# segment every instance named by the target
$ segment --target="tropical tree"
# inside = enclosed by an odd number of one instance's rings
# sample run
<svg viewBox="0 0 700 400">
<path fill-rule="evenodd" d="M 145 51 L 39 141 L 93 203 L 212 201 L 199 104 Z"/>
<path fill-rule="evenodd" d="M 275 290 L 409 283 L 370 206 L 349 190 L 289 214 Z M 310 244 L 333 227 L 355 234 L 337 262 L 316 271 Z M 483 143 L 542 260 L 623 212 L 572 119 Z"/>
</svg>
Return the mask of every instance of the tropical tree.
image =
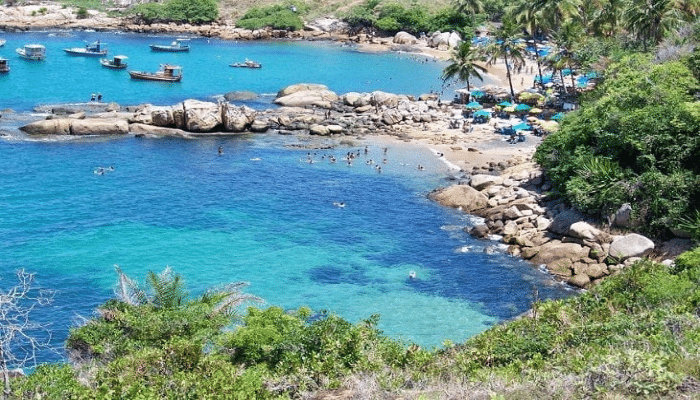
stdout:
<svg viewBox="0 0 700 400">
<path fill-rule="evenodd" d="M 665 34 L 677 28 L 683 20 L 683 13 L 676 7 L 678 3 L 674 0 L 632 0 L 626 14 L 626 24 L 629 31 L 635 33 L 642 42 L 644 51 L 648 51 L 649 41 L 655 45 L 659 43 Z"/>
<path fill-rule="evenodd" d="M 468 91 L 470 91 L 470 78 L 474 77 L 481 80 L 483 79 L 480 73 L 485 73 L 487 69 L 477 63 L 480 57 L 480 53 L 478 49 L 472 48 L 469 41 L 463 41 L 457 48 L 453 50 L 451 57 L 449 60 L 450 64 L 444 69 L 442 76 L 443 82 L 455 78 L 460 81 L 466 82 Z"/>
<path fill-rule="evenodd" d="M 490 66 L 496 63 L 498 59 L 503 58 L 505 64 L 512 98 L 515 99 L 515 95 L 512 83 L 512 70 L 522 67 L 524 63 L 525 44 L 522 38 L 520 27 L 511 20 L 507 18 L 496 32 L 494 36 L 494 41 L 486 48 L 486 54 L 488 55 L 487 66 Z"/>
<path fill-rule="evenodd" d="M 591 27 L 595 33 L 609 37 L 617 34 L 622 25 L 623 21 L 623 15 L 627 2 L 624 0 L 602 0 L 594 12 L 591 19 Z"/>
<path fill-rule="evenodd" d="M 533 3 L 522 2 L 510 10 L 510 13 L 515 22 L 523 27 L 528 33 L 531 36 L 533 45 L 535 51 L 535 55 L 540 81 L 542 76 L 541 60 L 538 47 L 538 39 L 544 36 L 549 30 L 548 20 L 545 16 L 543 11 L 535 9 L 530 5 Z"/>
<path fill-rule="evenodd" d="M 565 23 L 571 21 L 577 21 L 581 19 L 581 10 L 582 0 L 535 0 L 529 5 L 533 10 L 541 13 L 543 17 L 547 20 L 547 26 L 552 29 L 557 29 Z"/>
<path fill-rule="evenodd" d="M 572 93 L 576 92 L 576 83 L 574 77 L 574 70 L 578 65 L 578 61 L 574 49 L 576 42 L 583 34 L 583 27 L 575 22 L 570 22 L 563 25 L 562 27 L 552 34 L 551 40 L 556 46 L 548 58 L 548 62 L 554 71 L 558 71 L 565 91 L 566 93 L 566 86 L 564 82 L 563 70 L 568 68 L 570 72 L 572 87 Z"/>
<path fill-rule="evenodd" d="M 482 12 L 484 8 L 484 3 L 480 0 L 455 0 L 454 3 L 457 10 L 462 13 L 469 14 L 477 14 Z"/>
</svg>

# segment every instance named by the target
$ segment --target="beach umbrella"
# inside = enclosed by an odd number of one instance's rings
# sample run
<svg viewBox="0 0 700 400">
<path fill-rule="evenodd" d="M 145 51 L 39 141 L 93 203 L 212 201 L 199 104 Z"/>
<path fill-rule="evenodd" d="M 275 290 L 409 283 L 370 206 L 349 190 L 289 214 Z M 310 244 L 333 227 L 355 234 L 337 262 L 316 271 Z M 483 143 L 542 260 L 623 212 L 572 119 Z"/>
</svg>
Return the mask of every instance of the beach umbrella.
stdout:
<svg viewBox="0 0 700 400">
<path fill-rule="evenodd" d="M 477 110 L 483 108 L 483 106 L 479 103 L 474 101 L 472 102 L 471 102 L 466 105 L 465 106 L 466 109 L 471 110 Z"/>
<path fill-rule="evenodd" d="M 525 104 L 519 104 L 515 106 L 514 110 L 517 112 L 526 112 L 530 110 L 531 108 L 531 107 Z"/>
<path fill-rule="evenodd" d="M 562 119 L 564 116 L 564 114 L 560 112 L 552 116 L 551 120 L 557 121 Z"/>
<path fill-rule="evenodd" d="M 474 90 L 471 92 L 471 96 L 475 98 L 479 98 L 484 96 L 486 94 L 483 91 L 479 90 Z"/>
<path fill-rule="evenodd" d="M 526 123 L 522 122 L 518 124 L 511 127 L 514 131 L 525 130 L 530 130 L 532 129 L 530 125 Z"/>
</svg>

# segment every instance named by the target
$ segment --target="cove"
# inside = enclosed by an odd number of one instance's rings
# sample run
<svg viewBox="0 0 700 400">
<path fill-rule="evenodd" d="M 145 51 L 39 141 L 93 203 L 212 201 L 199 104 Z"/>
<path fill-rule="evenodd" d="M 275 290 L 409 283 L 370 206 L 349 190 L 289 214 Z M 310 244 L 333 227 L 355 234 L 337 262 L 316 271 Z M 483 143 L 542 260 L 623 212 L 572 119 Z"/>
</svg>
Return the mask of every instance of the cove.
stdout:
<svg viewBox="0 0 700 400">
<path fill-rule="evenodd" d="M 60 348 L 70 326 L 92 316 L 96 306 L 113 296 L 114 264 L 141 281 L 148 270 L 160 271 L 168 265 L 183 276 L 192 295 L 228 282 L 249 281 L 247 291 L 287 310 L 307 305 L 315 310 L 327 310 L 355 322 L 376 313 L 381 315 L 379 326 L 387 335 L 426 347 L 439 346 L 446 341 L 459 342 L 499 322 L 524 312 L 535 298 L 557 298 L 572 292 L 534 267 L 499 251 L 492 243 L 475 240 L 462 230 L 472 223 L 469 216 L 435 205 L 425 197 L 430 190 L 446 183 L 447 167 L 426 149 L 403 143 L 379 144 L 367 138 L 317 139 L 267 134 L 194 140 L 172 139 L 148 140 L 133 137 L 117 140 L 90 138 L 71 140 L 7 136 L 0 144 L 0 274 L 4 286 L 11 282 L 12 272 L 20 267 L 36 273 L 41 285 L 58 291 L 52 308 L 40 310 L 36 320 L 51 324 L 55 346 Z M 193 93 L 168 94 L 167 88 L 155 87 L 152 96 L 146 90 L 136 102 L 173 103 L 178 96 L 194 97 Z M 37 95 L 26 104 L 80 101 L 81 93 Z M 347 151 L 360 152 L 360 160 L 352 167 L 328 161 L 330 154 L 340 159 Z M 388 159 L 381 174 L 364 161 Z M 43 353 L 40 361 L 59 360 L 62 354 Z M 115 167 L 103 175 L 93 173 L 98 167 Z M 153 38 L 141 38 L 138 46 L 146 46 Z M 128 86 L 128 77 L 121 77 L 118 84 Z M 349 52 L 356 57 L 378 56 Z M 335 202 L 345 202 L 345 208 L 334 207 Z M 425 165 L 425 171 L 416 171 L 417 164 Z"/>
</svg>

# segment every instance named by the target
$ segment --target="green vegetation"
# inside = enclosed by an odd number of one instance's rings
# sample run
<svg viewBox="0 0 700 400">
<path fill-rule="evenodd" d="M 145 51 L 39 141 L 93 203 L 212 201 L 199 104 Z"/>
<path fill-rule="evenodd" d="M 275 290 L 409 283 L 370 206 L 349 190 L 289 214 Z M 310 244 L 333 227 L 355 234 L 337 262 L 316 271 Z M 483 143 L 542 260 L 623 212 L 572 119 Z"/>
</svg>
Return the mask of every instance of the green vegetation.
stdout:
<svg viewBox="0 0 700 400">
<path fill-rule="evenodd" d="M 211 22 L 217 19 L 219 15 L 218 5 L 216 0 L 168 0 L 163 3 L 148 3 L 138 4 L 129 10 L 129 14 L 137 16 L 148 23 L 169 21 L 193 23 L 204 23 Z"/>
<path fill-rule="evenodd" d="M 409 7 L 394 2 L 390 3 L 382 3 L 378 0 L 368 0 L 363 3 L 352 8 L 348 13 L 343 16 L 343 20 L 355 28 L 373 28 L 391 35 L 401 31 L 405 31 L 415 35 L 437 31 L 457 31 L 467 35 L 471 35 L 473 28 L 478 22 L 482 22 L 483 18 L 463 13 L 453 8 L 436 9 L 433 13 L 425 6 L 414 4 Z"/>
<path fill-rule="evenodd" d="M 304 26 L 301 16 L 308 12 L 308 7 L 302 2 L 294 1 L 279 5 L 274 5 L 260 8 L 256 7 L 251 9 L 244 14 L 242 18 L 238 20 L 237 26 L 243 28 L 253 30 L 269 27 L 275 29 L 298 30 L 302 30 Z"/>
<path fill-rule="evenodd" d="M 355 325 L 327 313 L 314 314 L 305 308 L 290 313 L 276 307 L 261 309 L 251 308 L 234 329 L 228 328 L 235 317 L 234 307 L 220 307 L 223 298 L 249 298 L 237 290 L 215 291 L 190 300 L 179 278 L 170 272 L 149 275 L 147 289 L 142 289 L 120 273 L 120 300 L 110 300 L 99 309 L 100 316 L 72 331 L 68 343 L 75 365 L 44 365 L 27 377 L 11 381 L 16 398 L 73 399 L 141 398 L 148 399 L 217 398 L 298 398 L 303 393 L 352 386 L 362 398 L 381 398 L 390 394 L 404 397 L 443 398 L 481 390 L 502 398 L 557 398 L 566 393 L 567 399 L 591 398 L 674 397 L 695 393 L 700 380 L 700 248 L 680 256 L 672 268 L 648 261 L 639 262 L 583 294 L 564 300 L 533 303 L 531 315 L 493 328 L 461 344 L 428 351 L 386 338 L 376 327 L 377 315 Z M 363 382 L 359 387 L 350 382 Z"/>
<path fill-rule="evenodd" d="M 663 235 L 683 221 L 685 230 L 697 234 L 698 220 L 691 217 L 700 207 L 700 143 L 697 133 L 700 128 L 700 104 L 693 97 L 700 87 L 697 79 L 685 63 L 678 61 L 657 64 L 647 55 L 629 55 L 606 68 L 606 79 L 589 101 L 578 111 L 567 116 L 560 131 L 548 137 L 537 150 L 536 159 L 547 171 L 553 181 L 556 192 L 582 210 L 603 217 L 611 214 L 624 203 L 633 204 L 635 220 L 650 234 Z"/>
</svg>

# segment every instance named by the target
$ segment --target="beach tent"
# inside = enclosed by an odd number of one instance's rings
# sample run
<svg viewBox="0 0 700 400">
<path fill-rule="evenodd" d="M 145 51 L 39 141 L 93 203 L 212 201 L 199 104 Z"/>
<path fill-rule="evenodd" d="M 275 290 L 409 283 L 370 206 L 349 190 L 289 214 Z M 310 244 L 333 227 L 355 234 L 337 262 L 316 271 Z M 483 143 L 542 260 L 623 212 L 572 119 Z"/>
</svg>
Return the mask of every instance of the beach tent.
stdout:
<svg viewBox="0 0 700 400">
<path fill-rule="evenodd" d="M 483 108 L 483 107 L 480 103 L 473 101 L 464 106 L 466 109 L 471 110 L 477 110 Z"/>
</svg>

